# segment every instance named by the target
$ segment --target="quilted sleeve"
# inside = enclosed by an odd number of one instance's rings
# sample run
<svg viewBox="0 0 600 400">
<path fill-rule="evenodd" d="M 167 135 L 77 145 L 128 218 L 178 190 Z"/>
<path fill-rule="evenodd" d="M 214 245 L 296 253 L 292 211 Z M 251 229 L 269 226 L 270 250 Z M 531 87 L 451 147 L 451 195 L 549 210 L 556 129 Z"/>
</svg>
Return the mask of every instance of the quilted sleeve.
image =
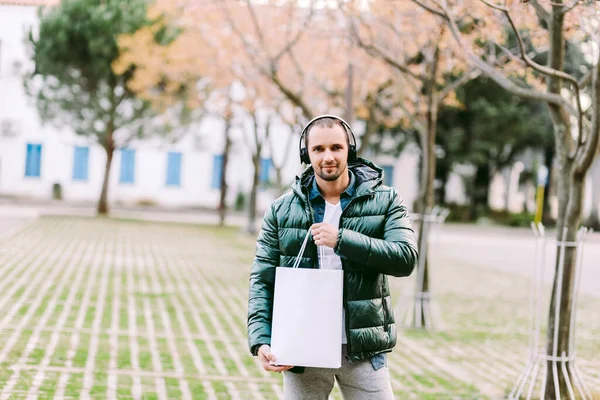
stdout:
<svg viewBox="0 0 600 400">
<path fill-rule="evenodd" d="M 418 258 L 417 245 L 414 232 L 411 226 L 407 211 L 402 199 L 394 188 L 391 188 L 390 197 L 390 203 L 386 213 L 383 239 L 373 238 L 358 232 L 343 228 L 339 230 L 338 242 L 334 250 L 339 255 L 353 261 L 353 265 L 363 269 L 398 277 L 409 276 L 417 264 Z"/>
<path fill-rule="evenodd" d="M 255 256 L 250 274 L 247 329 L 250 350 L 254 356 L 261 344 L 271 344 L 271 325 L 275 272 L 280 257 L 277 221 L 275 210 L 275 206 L 271 205 L 265 214 L 257 241 Z"/>
</svg>

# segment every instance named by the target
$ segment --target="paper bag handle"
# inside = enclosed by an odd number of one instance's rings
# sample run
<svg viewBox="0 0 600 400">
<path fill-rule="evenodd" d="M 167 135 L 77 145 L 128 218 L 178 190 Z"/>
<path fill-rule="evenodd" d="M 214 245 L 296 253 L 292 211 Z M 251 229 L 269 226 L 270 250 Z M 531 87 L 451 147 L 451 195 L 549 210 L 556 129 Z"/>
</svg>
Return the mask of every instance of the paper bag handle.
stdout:
<svg viewBox="0 0 600 400">
<path fill-rule="evenodd" d="M 310 228 L 307 232 L 307 233 L 304 240 L 299 252 L 298 256 L 297 256 L 293 265 L 293 268 L 298 268 L 301 260 L 301 258 L 305 250 L 310 234 Z"/>
<path fill-rule="evenodd" d="M 311 233 L 309 228 L 306 235 L 297 257 L 296 258 L 292 268 L 298 268 L 300 264 L 302 255 L 303 255 L 309 238 Z M 324 253 L 323 246 L 318 246 L 319 248 L 320 254 L 319 263 L 322 267 L 322 263 L 324 259 Z"/>
</svg>

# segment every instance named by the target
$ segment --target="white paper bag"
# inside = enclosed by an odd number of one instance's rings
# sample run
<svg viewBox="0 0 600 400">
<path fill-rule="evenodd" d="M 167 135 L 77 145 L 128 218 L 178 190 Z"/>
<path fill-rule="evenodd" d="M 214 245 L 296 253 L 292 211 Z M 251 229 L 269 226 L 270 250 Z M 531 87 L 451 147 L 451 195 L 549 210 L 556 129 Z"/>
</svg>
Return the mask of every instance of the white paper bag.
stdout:
<svg viewBox="0 0 600 400">
<path fill-rule="evenodd" d="M 293 268 L 278 267 L 276 271 L 271 338 L 271 351 L 275 355 L 277 365 L 331 368 L 341 368 L 343 289 L 343 270 L 335 270 L 298 268 L 300 258 L 304 251 L 310 232 L 308 232 Z"/>
</svg>

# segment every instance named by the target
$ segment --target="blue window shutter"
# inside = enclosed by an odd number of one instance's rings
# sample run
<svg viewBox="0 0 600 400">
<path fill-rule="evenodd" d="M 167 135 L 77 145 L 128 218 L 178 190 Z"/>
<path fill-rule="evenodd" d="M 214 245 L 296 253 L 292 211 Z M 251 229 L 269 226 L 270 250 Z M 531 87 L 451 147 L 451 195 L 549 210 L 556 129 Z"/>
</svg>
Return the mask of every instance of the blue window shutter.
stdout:
<svg viewBox="0 0 600 400">
<path fill-rule="evenodd" d="M 76 146 L 74 149 L 73 179 L 77 181 L 87 181 L 88 179 L 89 152 L 89 148 Z"/>
<path fill-rule="evenodd" d="M 214 155 L 213 160 L 212 186 L 213 189 L 219 189 L 220 187 L 221 180 L 223 168 L 223 155 Z"/>
<path fill-rule="evenodd" d="M 120 183 L 134 183 L 135 171 L 135 149 L 121 149 L 121 155 L 120 178 Z"/>
<path fill-rule="evenodd" d="M 180 152 L 169 152 L 167 159 L 167 177 L 166 184 L 170 186 L 180 186 L 181 166 L 181 162 L 182 156 Z"/>
<path fill-rule="evenodd" d="M 383 165 L 382 168 L 384 172 L 384 185 L 389 186 L 393 186 L 394 179 L 394 167 L 391 165 Z"/>
<path fill-rule="evenodd" d="M 30 177 L 41 177 L 41 162 L 42 144 L 36 144 L 28 143 L 26 149 L 26 155 L 25 176 Z"/>
<path fill-rule="evenodd" d="M 33 146 L 35 145 L 28 143 L 26 147 L 26 155 L 25 176 L 32 176 L 32 172 L 33 154 Z"/>
<path fill-rule="evenodd" d="M 267 159 L 261 158 L 260 173 L 260 182 L 263 183 L 268 183 L 269 181 L 270 174 L 270 170 L 272 166 L 272 161 L 271 159 Z"/>
</svg>

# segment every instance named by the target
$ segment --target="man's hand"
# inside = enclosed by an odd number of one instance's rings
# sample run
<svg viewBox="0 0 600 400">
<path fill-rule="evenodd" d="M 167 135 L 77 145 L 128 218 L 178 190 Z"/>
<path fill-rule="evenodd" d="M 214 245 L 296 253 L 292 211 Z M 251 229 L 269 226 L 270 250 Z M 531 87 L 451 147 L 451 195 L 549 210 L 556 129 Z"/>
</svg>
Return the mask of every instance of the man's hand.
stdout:
<svg viewBox="0 0 600 400">
<path fill-rule="evenodd" d="M 269 345 L 262 345 L 259 349 L 257 353 L 260 361 L 265 371 L 278 372 L 286 371 L 292 368 L 292 366 L 276 366 L 271 364 L 270 362 L 276 362 L 275 356 L 271 353 Z"/>
<path fill-rule="evenodd" d="M 321 246 L 326 246 L 334 249 L 337 244 L 339 230 L 333 225 L 326 223 L 316 223 L 311 226 L 311 233 L 313 237 L 315 244 Z"/>
</svg>

